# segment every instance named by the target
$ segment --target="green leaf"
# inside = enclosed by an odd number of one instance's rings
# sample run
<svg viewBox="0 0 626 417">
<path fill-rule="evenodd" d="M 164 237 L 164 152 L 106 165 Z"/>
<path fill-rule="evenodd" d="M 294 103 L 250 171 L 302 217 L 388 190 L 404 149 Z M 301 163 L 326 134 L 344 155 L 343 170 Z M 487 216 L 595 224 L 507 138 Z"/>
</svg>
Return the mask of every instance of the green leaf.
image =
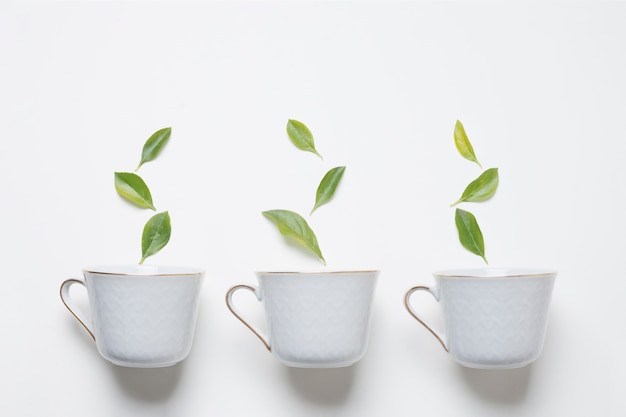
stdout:
<svg viewBox="0 0 626 417">
<path fill-rule="evenodd" d="M 135 171 L 139 170 L 140 167 L 146 162 L 154 160 L 159 154 L 164 146 L 166 145 L 170 138 L 171 134 L 171 128 L 169 127 L 159 130 L 151 135 L 144 145 L 142 152 L 141 160 L 138 166 Z"/>
<path fill-rule="evenodd" d="M 150 191 L 143 179 L 136 174 L 124 172 L 115 172 L 115 187 L 118 194 L 128 201 L 142 208 L 149 208 L 156 211 L 156 209 L 153 204 Z"/>
<path fill-rule="evenodd" d="M 161 250 L 169 241 L 171 233 L 170 214 L 166 211 L 165 212 L 159 213 L 150 218 L 144 227 L 142 238 L 142 257 L 139 263 L 142 264 L 146 258 L 155 254 Z"/>
<path fill-rule="evenodd" d="M 315 148 L 313 136 L 310 130 L 302 123 L 298 121 L 289 119 L 287 125 L 287 133 L 290 139 L 295 146 L 302 150 L 314 153 L 318 156 L 323 159 L 321 155 L 317 151 Z"/>
<path fill-rule="evenodd" d="M 316 201 L 314 206 L 310 214 L 312 214 L 317 208 L 326 203 L 330 201 L 333 197 L 337 187 L 340 182 L 345 171 L 345 166 L 339 166 L 341 167 L 336 167 L 328 171 L 323 178 L 318 187 L 316 194 Z"/>
<path fill-rule="evenodd" d="M 264 216 L 274 222 L 282 235 L 294 238 L 298 243 L 314 252 L 324 264 L 327 264 L 319 248 L 317 239 L 313 231 L 309 226 L 305 219 L 298 214 L 294 212 L 286 210 L 271 210 L 262 212 Z"/>
<path fill-rule="evenodd" d="M 482 233 L 474 215 L 472 213 L 456 208 L 455 221 L 459 235 L 459 239 L 463 247 L 475 254 L 479 256 L 488 264 L 487 260 L 485 256 L 484 242 Z"/>
<path fill-rule="evenodd" d="M 498 168 L 490 168 L 482 173 L 479 177 L 470 183 L 463 192 L 462 197 L 450 206 L 453 206 L 462 202 L 480 202 L 489 199 L 496 191 L 499 183 Z"/>
<path fill-rule="evenodd" d="M 461 122 L 457 120 L 456 123 L 454 133 L 454 138 L 456 147 L 459 152 L 464 158 L 468 160 L 476 163 L 482 169 L 481 165 L 478 161 L 474 152 L 474 150 L 467 136 L 464 128 Z"/>
</svg>

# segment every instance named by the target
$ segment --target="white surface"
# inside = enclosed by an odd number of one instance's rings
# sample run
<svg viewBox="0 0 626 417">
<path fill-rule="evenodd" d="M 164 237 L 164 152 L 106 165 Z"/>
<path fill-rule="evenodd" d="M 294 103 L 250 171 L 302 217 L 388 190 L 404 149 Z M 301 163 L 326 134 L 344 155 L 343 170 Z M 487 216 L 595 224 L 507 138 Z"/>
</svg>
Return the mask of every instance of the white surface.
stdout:
<svg viewBox="0 0 626 417">
<path fill-rule="evenodd" d="M 0 4 L 0 112 L 2 123 L 0 162 L 3 274 L 0 304 L 2 368 L 0 414 L 4 416 L 372 416 L 391 415 L 468 416 L 623 416 L 625 412 L 626 284 L 623 271 L 625 174 L 623 119 L 626 112 L 626 4 L 337 3 L 327 2 L 301 4 L 256 2 L 201 4 L 100 3 L 16 4 Z M 172 125 L 173 136 L 161 158 L 142 167 L 141 174 L 151 187 L 156 207 L 171 211 L 173 234 L 168 247 L 151 262 L 206 267 L 195 345 L 183 364 L 162 370 L 125 369 L 109 364 L 58 298 L 59 284 L 86 265 L 136 262 L 139 258 L 139 238 L 147 213 L 130 207 L 114 194 L 113 171 L 135 169 L 143 143 L 154 130 Z M 455 119 L 462 120 L 483 166 L 500 168 L 501 188 L 490 202 L 470 207 L 482 225 L 488 258 L 493 265 L 539 266 L 558 269 L 543 355 L 529 367 L 503 372 L 466 370 L 447 356 L 437 341 L 403 309 L 402 296 L 411 285 L 431 283 L 432 270 L 481 266 L 481 260 L 462 249 L 456 239 L 451 204 L 479 169 L 456 154 L 452 138 Z M 335 201 L 316 212 L 311 220 L 330 268 L 380 269 L 368 355 L 355 366 L 341 370 L 292 370 L 279 363 L 226 309 L 225 291 L 236 282 L 254 282 L 254 270 L 320 268 L 316 260 L 287 247 L 260 211 L 279 207 L 307 213 L 312 206 L 315 186 L 325 171 L 340 164 L 348 167 Z M 287 118 L 297 118 L 311 127 L 324 160 L 295 149 L 284 135 Z M 252 295 L 249 314 L 263 318 Z M 432 321 L 439 318 L 437 304 L 430 299 Z"/>
</svg>

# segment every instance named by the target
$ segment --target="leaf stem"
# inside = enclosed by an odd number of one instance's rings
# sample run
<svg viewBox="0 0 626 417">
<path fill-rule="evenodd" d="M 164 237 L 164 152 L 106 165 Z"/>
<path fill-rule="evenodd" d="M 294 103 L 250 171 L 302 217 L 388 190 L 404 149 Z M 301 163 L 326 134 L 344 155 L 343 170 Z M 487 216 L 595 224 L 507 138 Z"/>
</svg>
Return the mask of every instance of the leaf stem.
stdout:
<svg viewBox="0 0 626 417">
<path fill-rule="evenodd" d="M 450 203 L 450 207 L 453 207 L 464 201 L 464 199 L 462 198 L 458 200 L 451 204 Z"/>
</svg>

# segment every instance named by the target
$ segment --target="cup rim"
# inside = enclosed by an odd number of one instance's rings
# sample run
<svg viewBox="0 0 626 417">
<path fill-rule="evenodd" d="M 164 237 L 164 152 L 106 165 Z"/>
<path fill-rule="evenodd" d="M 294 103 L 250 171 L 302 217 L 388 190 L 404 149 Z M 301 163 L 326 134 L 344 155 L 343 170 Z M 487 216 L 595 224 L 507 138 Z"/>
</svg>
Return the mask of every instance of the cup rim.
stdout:
<svg viewBox="0 0 626 417">
<path fill-rule="evenodd" d="M 135 277 L 156 276 L 160 277 L 175 276 L 191 276 L 202 275 L 206 272 L 203 268 L 183 266 L 159 265 L 120 264 L 115 264 L 111 265 L 99 265 L 82 268 L 82 272 L 85 273 L 110 276 L 120 276 Z"/>
<path fill-rule="evenodd" d="M 433 272 L 432 276 L 439 278 L 480 278 L 487 279 L 496 278 L 500 279 L 505 278 L 547 277 L 558 274 L 556 270 L 545 268 L 513 267 L 484 267 L 482 268 L 464 268 L 441 270 Z"/>
<path fill-rule="evenodd" d="M 380 270 L 374 269 L 369 270 L 333 270 L 325 271 L 321 270 L 317 271 L 256 271 L 255 273 L 258 275 L 266 275 L 270 274 L 275 275 L 303 275 L 307 276 L 320 275 L 339 275 L 346 274 L 369 273 L 380 273 Z"/>
</svg>

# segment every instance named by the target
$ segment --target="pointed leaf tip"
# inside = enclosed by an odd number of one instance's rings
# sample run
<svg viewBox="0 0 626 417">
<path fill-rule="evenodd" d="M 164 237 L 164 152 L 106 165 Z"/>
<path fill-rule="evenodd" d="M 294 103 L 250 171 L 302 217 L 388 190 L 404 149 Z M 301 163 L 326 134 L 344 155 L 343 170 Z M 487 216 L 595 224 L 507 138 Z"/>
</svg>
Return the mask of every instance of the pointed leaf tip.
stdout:
<svg viewBox="0 0 626 417">
<path fill-rule="evenodd" d="M 297 120 L 289 119 L 286 128 L 288 136 L 293 144 L 299 149 L 306 151 L 311 152 L 315 154 L 322 159 L 324 158 L 318 152 L 315 147 L 313 135 L 307 126 Z"/>
<path fill-rule="evenodd" d="M 140 167 L 146 162 L 152 161 L 157 158 L 164 146 L 166 145 L 170 138 L 172 129 L 168 127 L 159 130 L 152 134 L 145 143 L 142 152 L 142 156 L 139 164 L 135 171 L 139 170 Z"/>
<path fill-rule="evenodd" d="M 476 163 L 482 169 L 481 165 L 477 159 L 473 148 L 466 134 L 463 124 L 457 119 L 455 126 L 454 133 L 454 138 L 456 147 L 461 156 L 468 160 Z"/>
<path fill-rule="evenodd" d="M 166 212 L 159 213 L 150 218 L 145 225 L 142 236 L 142 257 L 139 263 L 142 264 L 146 258 L 155 254 L 165 247 L 169 241 L 171 234 L 171 222 L 169 212 L 165 211 Z"/>
<path fill-rule="evenodd" d="M 141 177 L 134 173 L 122 172 L 114 172 L 115 182 L 115 187 L 118 194 L 129 202 L 139 207 L 156 210 L 153 204 L 151 193 L 148 187 Z"/>
<path fill-rule="evenodd" d="M 463 247 L 482 258 L 488 264 L 485 254 L 484 241 L 482 233 L 475 217 L 472 213 L 457 208 L 455 214 L 455 221 L 459 236 L 459 239 Z"/>
<path fill-rule="evenodd" d="M 310 250 L 326 265 L 326 262 L 319 247 L 315 234 L 304 218 L 295 212 L 287 210 L 268 210 L 261 213 L 278 227 L 281 234 L 295 239 L 302 246 Z"/>
<path fill-rule="evenodd" d="M 319 185 L 316 194 L 316 201 L 314 206 L 310 213 L 311 214 L 319 207 L 327 203 L 332 199 L 345 171 L 345 166 L 340 166 L 331 169 L 324 176 Z"/>
<path fill-rule="evenodd" d="M 495 194 L 499 184 L 499 179 L 498 168 L 490 168 L 482 173 L 480 176 L 469 184 L 464 191 L 460 199 L 450 205 L 453 206 L 462 202 L 479 202 L 487 200 Z"/>
</svg>

